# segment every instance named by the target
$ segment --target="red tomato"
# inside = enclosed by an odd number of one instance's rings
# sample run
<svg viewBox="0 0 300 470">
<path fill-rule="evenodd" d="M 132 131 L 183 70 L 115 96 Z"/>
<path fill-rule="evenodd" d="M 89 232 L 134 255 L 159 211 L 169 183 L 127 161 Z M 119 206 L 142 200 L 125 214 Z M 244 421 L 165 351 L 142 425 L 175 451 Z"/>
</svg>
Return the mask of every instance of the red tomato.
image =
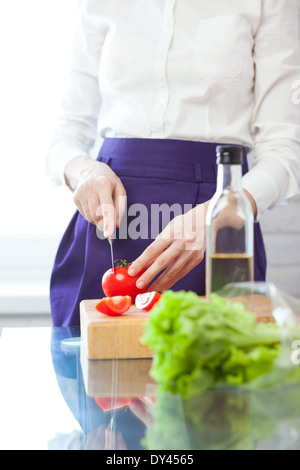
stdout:
<svg viewBox="0 0 300 470">
<path fill-rule="evenodd" d="M 109 316 L 119 316 L 128 311 L 132 303 L 132 300 L 130 296 L 115 296 L 113 297 L 106 297 L 100 300 L 100 302 L 96 305 L 96 309 L 100 312 Z"/>
<path fill-rule="evenodd" d="M 152 309 L 155 304 L 159 301 L 162 296 L 163 295 L 159 293 L 154 291 L 152 292 L 137 295 L 136 299 L 135 300 L 135 306 L 140 309 L 148 311 Z"/>
<path fill-rule="evenodd" d="M 124 261 L 118 260 L 117 265 L 113 270 L 112 268 L 105 272 L 102 278 L 102 285 L 103 291 L 107 297 L 120 296 L 125 296 L 129 295 L 132 299 L 133 304 L 137 295 L 142 293 L 147 292 L 148 286 L 146 286 L 142 289 L 137 288 L 136 285 L 137 279 L 146 271 L 143 270 L 137 275 L 133 277 L 129 276 L 128 271 L 130 264 L 128 264 Z"/>
<path fill-rule="evenodd" d="M 113 398 L 97 397 L 96 396 L 95 401 L 100 408 L 105 412 L 109 411 L 126 407 L 133 401 L 133 398 L 123 398 L 117 397 L 119 398 Z"/>
</svg>

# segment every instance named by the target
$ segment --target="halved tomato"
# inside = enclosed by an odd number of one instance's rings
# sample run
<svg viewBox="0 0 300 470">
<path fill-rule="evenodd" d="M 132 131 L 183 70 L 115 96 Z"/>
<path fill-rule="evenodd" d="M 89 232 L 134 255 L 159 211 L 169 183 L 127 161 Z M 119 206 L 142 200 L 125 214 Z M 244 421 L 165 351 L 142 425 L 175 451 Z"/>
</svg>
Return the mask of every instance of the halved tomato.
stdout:
<svg viewBox="0 0 300 470">
<path fill-rule="evenodd" d="M 137 295 L 136 299 L 135 300 L 135 306 L 140 309 L 148 311 L 152 309 L 155 304 L 161 299 L 162 295 L 160 293 L 153 291 L 154 292 L 150 292 Z"/>
<path fill-rule="evenodd" d="M 132 300 L 130 296 L 115 296 L 109 297 L 102 298 L 96 306 L 97 311 L 106 315 L 111 316 L 119 316 L 128 311 L 132 303 Z"/>
<path fill-rule="evenodd" d="M 96 396 L 95 401 L 100 408 L 105 412 L 122 408 L 128 407 L 128 406 L 133 400 L 134 399 L 129 397 L 127 398 L 120 398 L 122 397 L 114 398 L 97 397 Z"/>
</svg>

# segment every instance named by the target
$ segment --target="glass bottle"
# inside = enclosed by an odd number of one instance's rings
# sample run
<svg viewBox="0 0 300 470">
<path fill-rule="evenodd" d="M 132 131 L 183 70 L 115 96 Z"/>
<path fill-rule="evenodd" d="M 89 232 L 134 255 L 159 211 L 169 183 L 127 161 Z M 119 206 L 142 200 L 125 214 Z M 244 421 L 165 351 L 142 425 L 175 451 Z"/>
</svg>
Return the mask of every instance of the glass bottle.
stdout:
<svg viewBox="0 0 300 470">
<path fill-rule="evenodd" d="M 243 151 L 241 146 L 233 145 L 222 145 L 217 147 L 217 162 L 218 166 L 216 191 L 208 206 L 206 218 L 206 296 L 209 297 L 212 292 L 216 292 L 228 283 L 253 281 L 254 273 L 253 251 L 254 247 L 253 222 L 254 224 L 252 205 L 242 190 L 242 173 Z"/>
</svg>

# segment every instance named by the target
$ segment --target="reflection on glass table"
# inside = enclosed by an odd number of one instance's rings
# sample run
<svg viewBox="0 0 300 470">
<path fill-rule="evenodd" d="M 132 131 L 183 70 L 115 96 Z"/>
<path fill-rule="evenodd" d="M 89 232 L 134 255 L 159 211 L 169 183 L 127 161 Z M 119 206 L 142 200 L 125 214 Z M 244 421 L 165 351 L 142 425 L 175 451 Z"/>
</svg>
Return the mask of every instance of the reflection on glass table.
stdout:
<svg viewBox="0 0 300 470">
<path fill-rule="evenodd" d="M 227 388 L 207 390 L 200 394 L 183 400 L 182 396 L 160 391 L 149 374 L 152 360 L 119 360 L 89 361 L 82 355 L 78 328 L 27 328 L 21 329 L 4 329 L 0 341 L 0 414 L 0 449 L 94 449 L 137 450 L 141 449 L 158 450 L 235 449 L 300 449 L 300 382 L 258 390 Z"/>
<path fill-rule="evenodd" d="M 120 360 L 90 361 L 80 354 L 80 342 L 78 342 L 76 356 L 78 375 L 83 382 L 86 395 L 80 423 L 84 433 L 81 448 L 92 449 L 135 449 L 168 450 L 223 449 L 300 449 L 300 413 L 299 409 L 300 391 L 299 383 L 286 386 L 260 390 L 252 390 L 232 388 L 208 390 L 189 399 L 158 390 L 149 374 L 152 364 L 152 360 Z M 63 340 L 64 362 L 70 353 Z"/>
<path fill-rule="evenodd" d="M 222 297 L 211 299 L 211 306 L 189 294 L 168 294 L 162 308 L 157 309 L 155 318 L 151 317 L 147 330 L 148 343 L 160 357 L 152 369 L 163 388 L 169 392 L 180 390 L 186 398 L 157 391 L 153 414 L 153 426 L 146 431 L 145 447 L 152 449 L 300 449 L 300 377 L 299 360 L 296 363 L 294 347 L 300 344 L 300 301 L 286 297 L 272 285 L 264 283 L 229 284 L 222 292 Z M 245 312 L 244 307 L 257 315 Z M 168 330 L 164 327 L 168 319 Z M 163 336 L 164 342 L 158 339 Z"/>
<path fill-rule="evenodd" d="M 152 450 L 174 450 L 178 449 L 187 450 L 199 449 L 204 450 L 275 450 L 300 449 L 300 415 L 299 408 L 300 386 L 296 385 L 281 389 L 260 391 L 216 390 L 209 390 L 198 396 L 188 399 L 182 399 L 179 395 L 175 396 L 168 393 L 158 393 L 153 408 L 153 426 L 147 429 L 144 441 L 145 447 Z"/>
<path fill-rule="evenodd" d="M 156 387 L 149 374 L 152 360 L 103 360 L 91 361 L 85 357 L 80 345 L 79 331 L 59 328 L 54 328 L 52 333 L 51 352 L 57 380 L 62 394 L 67 404 L 83 429 L 79 449 L 93 450 L 108 449 L 131 450 L 138 450 L 143 448 L 141 441 L 144 436 L 146 426 L 149 422 L 151 414 L 147 409 L 152 407 Z M 70 378 L 76 379 L 76 386 L 70 389 Z"/>
</svg>

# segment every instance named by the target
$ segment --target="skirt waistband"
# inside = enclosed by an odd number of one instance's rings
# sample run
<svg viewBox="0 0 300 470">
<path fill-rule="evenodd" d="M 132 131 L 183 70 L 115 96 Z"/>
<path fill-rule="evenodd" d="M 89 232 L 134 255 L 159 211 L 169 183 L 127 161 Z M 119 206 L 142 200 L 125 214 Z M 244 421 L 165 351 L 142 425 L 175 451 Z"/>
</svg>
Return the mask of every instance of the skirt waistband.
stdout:
<svg viewBox="0 0 300 470">
<path fill-rule="evenodd" d="M 215 183 L 217 171 L 216 156 L 216 147 L 221 144 L 213 143 L 168 139 L 115 138 L 106 138 L 103 143 L 98 156 L 98 160 L 108 164 L 119 176 L 146 177 L 151 178 L 151 177 L 174 180 L 199 182 L 208 182 Z M 246 149 L 243 147 L 243 162 L 242 171 L 244 175 L 248 170 Z"/>
</svg>

